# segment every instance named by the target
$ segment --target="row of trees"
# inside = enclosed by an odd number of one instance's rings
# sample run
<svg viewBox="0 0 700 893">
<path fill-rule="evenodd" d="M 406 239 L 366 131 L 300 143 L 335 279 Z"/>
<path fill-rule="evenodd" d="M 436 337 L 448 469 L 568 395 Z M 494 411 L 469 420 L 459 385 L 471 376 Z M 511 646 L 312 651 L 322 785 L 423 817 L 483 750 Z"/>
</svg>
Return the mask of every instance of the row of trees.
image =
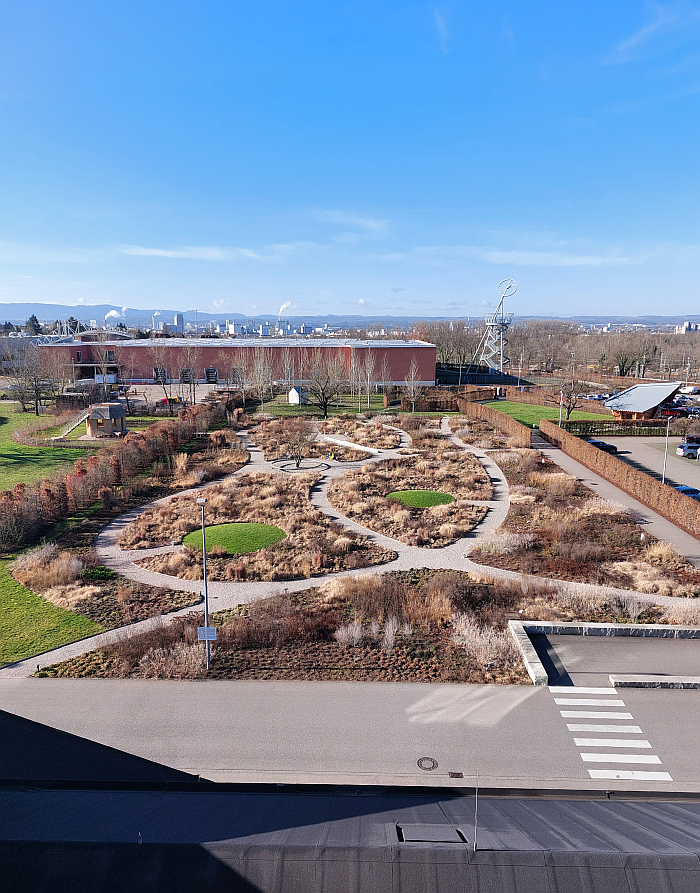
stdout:
<svg viewBox="0 0 700 893">
<path fill-rule="evenodd" d="M 558 320 L 525 320 L 511 326 L 507 332 L 510 372 L 537 370 L 544 372 L 564 371 L 570 375 L 571 371 L 596 370 L 600 375 L 674 377 L 698 378 L 700 359 L 700 333 L 693 331 L 680 336 L 670 332 L 653 333 L 646 330 L 609 332 L 584 332 L 577 323 Z M 478 362 L 478 350 L 484 330 L 482 323 L 471 324 L 463 320 L 419 322 L 412 327 L 413 336 L 436 344 L 438 362 L 464 366 Z"/>
</svg>

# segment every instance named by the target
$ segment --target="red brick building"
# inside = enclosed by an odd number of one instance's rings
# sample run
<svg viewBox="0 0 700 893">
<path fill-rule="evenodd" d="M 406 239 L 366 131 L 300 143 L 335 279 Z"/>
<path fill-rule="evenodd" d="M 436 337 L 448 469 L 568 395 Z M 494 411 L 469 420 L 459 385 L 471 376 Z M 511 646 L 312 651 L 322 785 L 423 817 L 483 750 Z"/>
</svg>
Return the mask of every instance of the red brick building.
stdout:
<svg viewBox="0 0 700 893">
<path fill-rule="evenodd" d="M 374 364 L 372 382 L 404 384 L 414 364 L 419 381 L 425 385 L 435 384 L 436 346 L 417 340 L 365 341 L 349 339 L 287 339 L 281 338 L 247 339 L 172 339 L 130 340 L 96 342 L 80 341 L 43 345 L 40 350 L 59 355 L 72 370 L 75 381 L 104 376 L 134 383 L 149 383 L 161 377 L 173 382 L 194 379 L 200 382 L 227 382 L 237 377 L 230 370 L 250 370 L 257 359 L 263 358 L 269 365 L 274 379 L 280 381 L 302 381 L 307 378 L 316 353 L 341 358 L 349 377 L 352 366 L 364 368 L 367 360 Z"/>
</svg>

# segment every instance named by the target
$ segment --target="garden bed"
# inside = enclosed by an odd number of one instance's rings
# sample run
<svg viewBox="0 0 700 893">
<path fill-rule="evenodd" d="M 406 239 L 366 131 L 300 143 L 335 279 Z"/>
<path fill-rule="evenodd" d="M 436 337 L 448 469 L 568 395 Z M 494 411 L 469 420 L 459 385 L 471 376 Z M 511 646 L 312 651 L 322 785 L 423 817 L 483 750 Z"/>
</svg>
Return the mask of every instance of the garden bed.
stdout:
<svg viewBox="0 0 700 893">
<path fill-rule="evenodd" d="M 217 627 L 218 640 L 212 647 L 212 668 L 207 675 L 202 644 L 197 642 L 197 627 L 203 623 L 202 614 L 192 613 L 147 632 L 39 671 L 38 676 L 158 678 L 279 679 L 320 681 L 465 682 L 470 683 L 529 684 L 529 679 L 507 625 L 509 619 L 600 622 L 700 624 L 700 606 L 689 603 L 686 610 L 653 607 L 633 597 L 621 599 L 600 594 L 561 594 L 553 584 L 536 587 L 494 582 L 461 572 L 425 569 L 331 580 L 317 588 L 272 597 L 211 615 L 211 623 Z"/>
<path fill-rule="evenodd" d="M 283 417 L 264 421 L 248 431 L 249 440 L 263 451 L 264 458 L 268 461 L 285 458 L 292 459 L 295 446 L 290 442 L 289 433 L 292 422 L 290 418 Z M 324 423 L 317 423 L 307 420 L 306 424 L 310 433 L 301 450 L 303 458 L 322 459 L 331 454 L 336 461 L 343 462 L 359 461 L 368 458 L 368 452 L 342 447 L 319 439 L 311 439 L 320 436 L 323 431 Z"/>
<path fill-rule="evenodd" d="M 26 552 L 13 563 L 11 571 L 15 580 L 50 603 L 94 622 L 104 628 L 111 628 L 135 622 L 197 604 L 202 598 L 197 594 L 155 587 L 118 577 L 113 571 L 99 565 L 94 554 L 80 555 L 74 551 L 60 550 L 56 544 L 50 543 Z"/>
<path fill-rule="evenodd" d="M 207 524 L 215 525 L 241 521 L 271 524 L 286 532 L 286 539 L 249 554 L 227 555 L 223 549 L 208 561 L 208 573 L 211 580 L 290 580 L 380 564 L 396 558 L 396 553 L 376 545 L 337 524 L 312 506 L 309 497 L 310 490 L 318 480 L 317 475 L 301 474 L 294 476 L 280 474 L 246 473 L 197 493 L 208 498 L 206 509 Z M 194 495 L 174 497 L 166 503 L 149 508 L 124 529 L 119 546 L 128 549 L 144 549 L 180 541 L 202 523 Z M 150 570 L 193 580 L 202 578 L 201 553 L 184 546 L 175 552 L 146 559 L 139 563 Z"/>
<path fill-rule="evenodd" d="M 463 450 L 450 449 L 442 451 L 423 451 L 414 456 L 409 455 L 370 464 L 354 469 L 328 486 L 328 498 L 334 507 L 363 526 L 412 546 L 438 547 L 450 544 L 469 533 L 486 514 L 487 507 L 471 505 L 467 500 L 490 500 L 492 493 L 489 479 L 476 457 Z M 399 501 L 386 498 L 389 493 L 408 490 L 424 490 L 429 489 L 454 497 L 450 503 L 422 508 L 402 505 Z"/>
<path fill-rule="evenodd" d="M 511 506 L 505 522 L 479 549 L 469 554 L 471 559 L 481 564 L 550 578 L 593 583 L 652 594 L 692 597 L 700 595 L 700 572 L 665 543 L 658 541 L 639 526 L 632 513 L 623 506 L 596 497 L 575 479 L 533 450 L 510 450 L 491 454 L 508 479 Z"/>
</svg>

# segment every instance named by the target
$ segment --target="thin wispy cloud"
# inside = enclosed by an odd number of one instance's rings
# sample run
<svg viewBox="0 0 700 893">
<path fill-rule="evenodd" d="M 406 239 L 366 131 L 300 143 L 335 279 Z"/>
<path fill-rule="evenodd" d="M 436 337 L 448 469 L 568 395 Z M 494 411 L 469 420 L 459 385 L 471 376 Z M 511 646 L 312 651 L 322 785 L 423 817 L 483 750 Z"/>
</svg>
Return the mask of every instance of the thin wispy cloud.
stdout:
<svg viewBox="0 0 700 893">
<path fill-rule="evenodd" d="M 88 263 L 101 259 L 105 253 L 99 250 L 24 244 L 4 241 L 0 241 L 0 264 L 37 265 L 65 264 L 76 263 Z"/>
<path fill-rule="evenodd" d="M 319 221 L 332 223 L 362 231 L 368 234 L 379 235 L 383 235 L 388 229 L 388 220 L 358 214 L 351 212 L 340 210 L 325 210 L 314 213 L 314 217 Z"/>
<path fill-rule="evenodd" d="M 596 267 L 636 263 L 634 259 L 617 254 L 600 255 L 578 254 L 562 251 L 546 251 L 514 249 L 502 249 L 479 246 L 433 246 L 416 248 L 418 253 L 438 260 L 449 257 L 457 257 L 472 258 L 489 264 L 500 265 L 556 267 L 574 267 L 581 266 Z"/>
<path fill-rule="evenodd" d="M 296 241 L 296 242 L 275 244 L 256 249 L 241 247 L 195 246 L 181 246 L 174 248 L 158 248 L 133 245 L 122 245 L 117 249 L 120 253 L 132 256 L 148 258 L 164 258 L 221 262 L 228 262 L 245 259 L 263 262 L 279 262 L 292 255 L 305 250 L 316 249 L 323 247 L 311 242 Z"/>
<path fill-rule="evenodd" d="M 613 65 L 632 61 L 665 49 L 671 38 L 673 43 L 685 42 L 694 36 L 691 30 L 700 23 L 700 10 L 685 0 L 678 0 L 668 4 L 652 2 L 647 4 L 648 20 L 645 25 L 617 44 L 604 60 L 604 64 Z"/>
<path fill-rule="evenodd" d="M 442 53 L 447 54 L 449 51 L 448 43 L 449 35 L 449 30 L 445 14 L 443 9 L 437 8 L 434 11 L 434 18 L 439 38 L 440 38 L 440 49 Z"/>
</svg>

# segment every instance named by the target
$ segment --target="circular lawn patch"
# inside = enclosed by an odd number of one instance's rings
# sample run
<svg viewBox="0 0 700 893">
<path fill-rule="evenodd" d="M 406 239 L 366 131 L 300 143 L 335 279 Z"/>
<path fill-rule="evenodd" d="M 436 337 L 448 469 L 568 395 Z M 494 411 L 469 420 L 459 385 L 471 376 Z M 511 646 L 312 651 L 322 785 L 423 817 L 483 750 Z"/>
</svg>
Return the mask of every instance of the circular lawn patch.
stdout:
<svg viewBox="0 0 700 893">
<path fill-rule="evenodd" d="M 454 497 L 443 492 L 426 490 L 403 490 L 391 492 L 385 498 L 397 501 L 408 507 L 425 508 L 450 503 L 454 501 Z"/>
<path fill-rule="evenodd" d="M 211 526 L 206 528 L 207 554 L 216 546 L 222 547 L 230 554 L 241 554 L 256 551 L 280 541 L 286 537 L 286 533 L 281 529 L 277 527 L 260 523 L 236 522 Z M 184 544 L 196 549 L 202 550 L 202 531 L 199 529 L 186 535 L 183 541 Z"/>
</svg>

